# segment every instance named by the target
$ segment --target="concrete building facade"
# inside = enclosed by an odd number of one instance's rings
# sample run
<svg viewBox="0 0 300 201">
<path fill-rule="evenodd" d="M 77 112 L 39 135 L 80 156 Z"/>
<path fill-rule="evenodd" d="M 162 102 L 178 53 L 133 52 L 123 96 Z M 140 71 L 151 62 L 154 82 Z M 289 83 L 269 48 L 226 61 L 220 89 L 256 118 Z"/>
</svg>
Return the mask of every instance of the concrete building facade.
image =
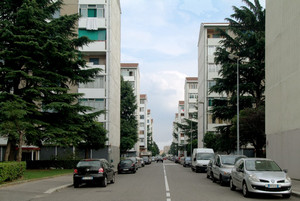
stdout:
<svg viewBox="0 0 300 201">
<path fill-rule="evenodd" d="M 139 128 L 139 142 L 140 154 L 143 152 L 147 152 L 147 131 L 148 133 L 147 126 L 147 109 L 148 111 L 147 104 L 148 104 L 147 95 L 145 94 L 140 94 L 140 104 L 139 111 L 140 115 Z"/>
<path fill-rule="evenodd" d="M 134 94 L 136 97 L 136 103 L 138 106 L 138 107 L 135 114 L 138 122 L 140 121 L 139 117 L 140 117 L 139 113 L 140 93 L 140 79 L 139 64 L 137 63 L 121 63 L 121 74 L 124 80 L 125 81 L 129 82 L 133 88 Z M 128 151 L 128 156 L 139 156 L 139 140 L 132 149 Z M 137 135 L 137 137 L 139 133 L 139 129 Z"/>
<path fill-rule="evenodd" d="M 274 0 L 270 1 L 266 1 L 266 92 L 266 153 L 267 157 L 273 159 L 283 168 L 288 170 L 289 176 L 295 179 L 300 179 L 299 168 L 300 170 L 300 162 L 299 158 L 300 148 L 299 144 L 300 140 L 300 109 L 299 105 L 300 99 L 299 87 L 300 83 L 300 67 L 299 69 L 300 59 L 299 55 L 300 49 L 300 42 L 299 38 L 300 34 L 300 13 L 299 9 L 300 5 L 300 0 L 290 0 L 287 2 L 280 0 Z"/>
<path fill-rule="evenodd" d="M 228 23 L 202 23 L 200 29 L 198 44 L 198 146 L 199 148 L 203 147 L 203 138 L 205 133 L 209 131 L 216 131 L 216 127 L 226 124 L 220 120 L 213 120 L 212 115 L 210 112 L 212 105 L 213 100 L 216 99 L 227 98 L 226 94 L 222 94 L 212 93 L 209 92 L 210 88 L 216 84 L 213 79 L 220 77 L 218 73 L 221 67 L 221 66 L 215 64 L 214 59 L 215 58 L 214 54 L 222 39 L 217 29 L 225 29 L 228 27 Z"/>
</svg>

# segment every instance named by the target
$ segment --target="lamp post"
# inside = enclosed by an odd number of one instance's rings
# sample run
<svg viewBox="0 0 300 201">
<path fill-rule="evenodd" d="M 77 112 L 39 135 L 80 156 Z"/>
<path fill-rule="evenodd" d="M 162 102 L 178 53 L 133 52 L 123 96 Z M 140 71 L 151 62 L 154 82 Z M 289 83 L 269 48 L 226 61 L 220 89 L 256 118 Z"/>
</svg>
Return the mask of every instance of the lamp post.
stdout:
<svg viewBox="0 0 300 201">
<path fill-rule="evenodd" d="M 236 55 L 232 54 L 230 54 L 229 53 L 228 58 L 232 60 L 236 60 L 237 64 L 237 154 L 241 153 L 240 152 L 239 143 L 239 65 L 240 57 Z"/>
</svg>

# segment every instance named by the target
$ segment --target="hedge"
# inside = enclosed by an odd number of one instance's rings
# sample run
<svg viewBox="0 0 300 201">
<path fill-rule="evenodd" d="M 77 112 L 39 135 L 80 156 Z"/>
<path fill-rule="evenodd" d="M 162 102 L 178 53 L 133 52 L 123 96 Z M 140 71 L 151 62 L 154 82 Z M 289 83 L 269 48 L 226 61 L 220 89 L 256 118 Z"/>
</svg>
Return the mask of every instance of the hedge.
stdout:
<svg viewBox="0 0 300 201">
<path fill-rule="evenodd" d="M 19 178 L 22 177 L 26 169 L 26 162 L 0 162 L 0 183 L 7 181 L 11 181 Z"/>
<path fill-rule="evenodd" d="M 79 161 L 80 160 L 37 160 L 35 161 L 27 161 L 27 169 L 48 169 L 52 168 L 59 169 L 74 169 Z"/>
</svg>

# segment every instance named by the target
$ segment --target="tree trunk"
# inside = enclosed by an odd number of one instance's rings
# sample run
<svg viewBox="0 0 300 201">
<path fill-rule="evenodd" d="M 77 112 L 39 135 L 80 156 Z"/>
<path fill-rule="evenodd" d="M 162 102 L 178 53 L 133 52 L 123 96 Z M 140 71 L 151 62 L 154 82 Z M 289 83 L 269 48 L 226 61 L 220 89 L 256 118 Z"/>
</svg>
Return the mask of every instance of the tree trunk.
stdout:
<svg viewBox="0 0 300 201">
<path fill-rule="evenodd" d="M 10 139 L 8 139 L 5 153 L 4 160 L 4 161 L 8 161 L 9 159 L 10 154 L 11 150 L 11 145 L 12 143 Z"/>
<path fill-rule="evenodd" d="M 22 161 L 22 147 L 23 143 L 24 139 L 23 141 L 24 131 L 20 131 L 19 134 L 19 147 L 17 157 L 17 161 L 20 162 Z"/>
</svg>

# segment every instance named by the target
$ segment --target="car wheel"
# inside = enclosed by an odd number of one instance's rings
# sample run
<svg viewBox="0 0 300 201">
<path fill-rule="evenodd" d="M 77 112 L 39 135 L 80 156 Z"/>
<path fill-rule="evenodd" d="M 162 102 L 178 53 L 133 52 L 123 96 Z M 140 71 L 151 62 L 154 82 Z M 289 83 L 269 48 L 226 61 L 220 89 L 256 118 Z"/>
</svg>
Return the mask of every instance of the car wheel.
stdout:
<svg viewBox="0 0 300 201">
<path fill-rule="evenodd" d="M 107 178 L 108 177 L 104 177 L 101 181 L 101 185 L 102 187 L 106 187 L 107 185 L 107 181 L 108 183 Z"/>
<path fill-rule="evenodd" d="M 206 176 L 209 180 L 210 176 L 208 172 L 207 171 L 207 176 Z"/>
<path fill-rule="evenodd" d="M 112 177 L 112 180 L 110 182 L 111 184 L 115 183 L 115 172 Z"/>
<path fill-rule="evenodd" d="M 212 179 L 213 183 L 216 183 L 216 179 L 212 173 Z"/>
<path fill-rule="evenodd" d="M 73 184 L 74 188 L 78 188 L 79 187 L 79 183 L 78 182 L 74 182 Z"/>
<path fill-rule="evenodd" d="M 219 177 L 219 184 L 222 186 L 226 185 L 225 184 L 223 180 L 221 174 Z"/>
<path fill-rule="evenodd" d="M 250 193 L 249 192 L 245 181 L 244 180 L 242 187 L 242 192 L 244 197 L 249 197 Z"/>
<path fill-rule="evenodd" d="M 236 187 L 233 183 L 233 181 L 231 177 L 230 180 L 230 189 L 233 191 L 237 190 L 236 189 Z"/>
<path fill-rule="evenodd" d="M 291 194 L 283 194 L 282 197 L 285 198 L 290 198 Z"/>
</svg>

